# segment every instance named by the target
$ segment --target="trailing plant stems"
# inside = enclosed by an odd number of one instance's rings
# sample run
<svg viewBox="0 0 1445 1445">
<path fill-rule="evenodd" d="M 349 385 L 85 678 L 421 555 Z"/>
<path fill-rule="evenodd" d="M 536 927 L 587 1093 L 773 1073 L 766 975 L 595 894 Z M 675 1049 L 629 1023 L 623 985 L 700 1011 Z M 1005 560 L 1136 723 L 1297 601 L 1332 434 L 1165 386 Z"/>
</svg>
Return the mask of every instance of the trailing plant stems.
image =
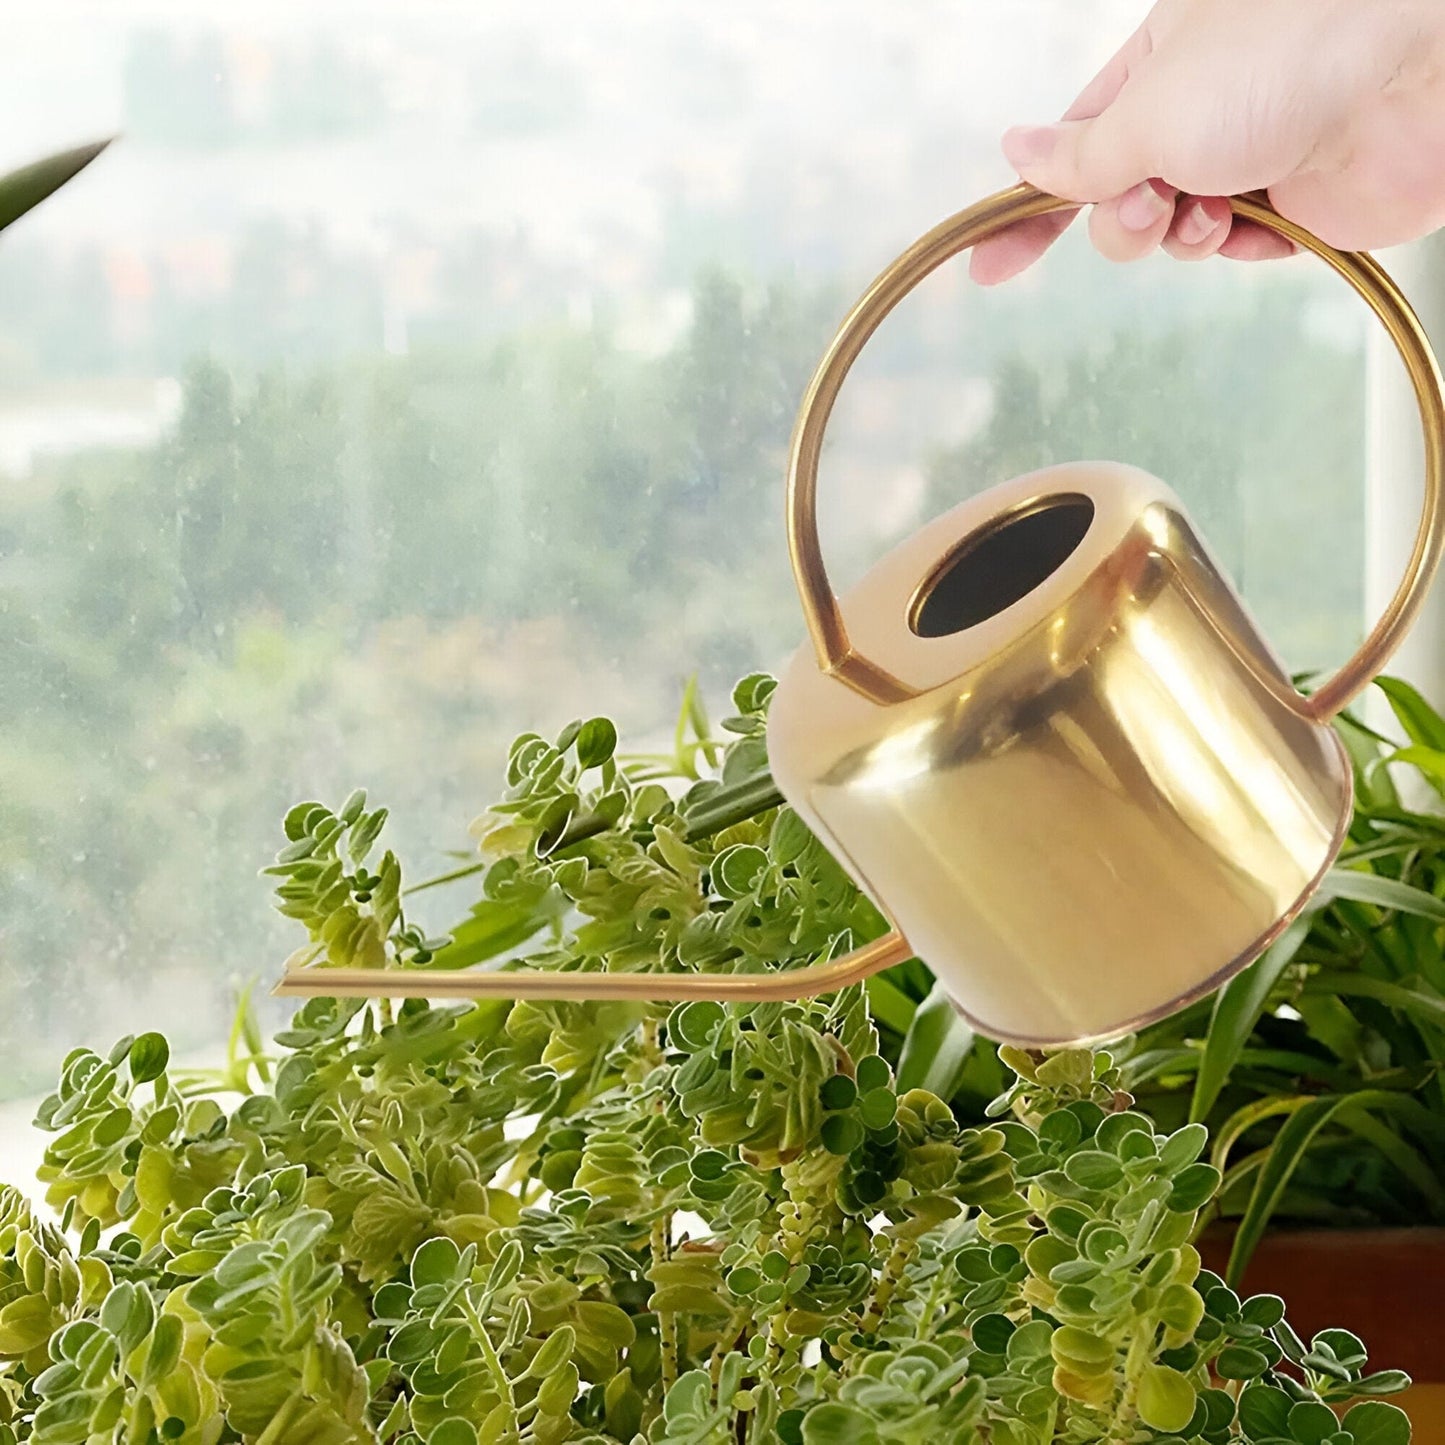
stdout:
<svg viewBox="0 0 1445 1445">
<path fill-rule="evenodd" d="M 766 769 L 739 783 L 723 786 L 687 814 L 683 842 L 692 843 L 704 840 L 740 823 L 752 820 L 782 805 L 786 801 Z M 588 813 L 575 818 L 568 824 L 549 856 L 558 857 L 574 846 L 606 832 L 616 826 L 616 819 L 597 813 Z M 490 865 L 487 860 L 480 860 L 410 886 L 403 891 L 408 896 L 483 873 Z"/>
</svg>

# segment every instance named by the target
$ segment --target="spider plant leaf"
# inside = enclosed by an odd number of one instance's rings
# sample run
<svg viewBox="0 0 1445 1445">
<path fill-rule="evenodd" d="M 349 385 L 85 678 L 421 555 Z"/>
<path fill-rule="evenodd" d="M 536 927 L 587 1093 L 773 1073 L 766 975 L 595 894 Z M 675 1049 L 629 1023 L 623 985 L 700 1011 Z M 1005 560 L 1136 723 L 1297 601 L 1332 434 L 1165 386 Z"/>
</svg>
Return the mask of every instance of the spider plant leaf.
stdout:
<svg viewBox="0 0 1445 1445">
<path fill-rule="evenodd" d="M 918 1005 L 886 975 L 876 975 L 865 982 L 871 1014 L 876 1021 L 899 1035 L 907 1036 Z"/>
<path fill-rule="evenodd" d="M 1445 902 L 1424 890 L 1397 880 L 1348 868 L 1335 868 L 1330 871 L 1320 888 L 1318 897 L 1325 900 L 1344 899 L 1373 904 L 1379 907 L 1417 915 L 1445 924 Z"/>
<path fill-rule="evenodd" d="M 1352 1116 L 1372 1110 L 1388 1110 L 1413 1101 L 1408 1096 L 1368 1088 L 1350 1093 L 1310 1098 L 1292 1110 L 1275 1137 L 1257 1177 L 1233 1243 L 1226 1274 L 1228 1283 L 1237 1289 L 1249 1261 L 1298 1166 L 1322 1130 L 1348 1112 Z"/>
<path fill-rule="evenodd" d="M 1386 696 L 1395 715 L 1411 741 L 1431 750 L 1445 752 L 1445 721 L 1412 685 L 1399 678 L 1384 677 L 1377 679 L 1377 685 Z"/>
<path fill-rule="evenodd" d="M 1294 920 L 1262 957 L 1218 992 L 1191 1103 L 1190 1122 L 1199 1122 L 1208 1116 L 1238 1059 L 1249 1040 L 1277 982 L 1302 945 L 1311 925 L 1307 917 Z"/>
<path fill-rule="evenodd" d="M 1371 1113 L 1354 1110 L 1343 1110 L 1339 1116 L 1340 1123 L 1372 1147 L 1418 1190 L 1436 1218 L 1445 1212 L 1445 1187 L 1429 1160 L 1392 1127 Z"/>
<path fill-rule="evenodd" d="M 928 997 L 917 1007 L 904 1039 L 900 1057 L 897 1085 L 900 1093 L 913 1088 L 924 1088 L 946 1102 L 951 1099 L 961 1084 L 975 1041 L 975 1034 L 956 1009 L 951 997 L 936 983 Z"/>
<path fill-rule="evenodd" d="M 1445 751 L 1415 743 L 1385 755 L 1374 766 L 1382 771 L 1388 765 L 1399 763 L 1411 765 L 1437 793 L 1445 795 Z"/>
</svg>

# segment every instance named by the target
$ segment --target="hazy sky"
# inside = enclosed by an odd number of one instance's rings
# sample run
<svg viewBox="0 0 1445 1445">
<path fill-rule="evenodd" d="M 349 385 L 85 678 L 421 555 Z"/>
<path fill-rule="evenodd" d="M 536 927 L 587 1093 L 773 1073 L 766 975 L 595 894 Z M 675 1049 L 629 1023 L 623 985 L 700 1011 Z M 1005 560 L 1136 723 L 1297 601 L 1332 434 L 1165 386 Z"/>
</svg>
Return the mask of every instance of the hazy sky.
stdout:
<svg viewBox="0 0 1445 1445">
<path fill-rule="evenodd" d="M 53 0 L 41 16 L 28 0 L 0 0 L 0 165 L 115 130 L 121 123 L 123 64 L 130 33 L 145 25 L 182 37 L 211 26 L 242 50 L 320 36 L 354 48 L 385 71 L 393 120 L 384 138 L 362 146 L 332 145 L 257 154 L 154 156 L 121 145 L 89 179 L 31 223 L 58 238 L 106 236 L 119 243 L 197 229 L 237 208 L 312 213 L 340 234 L 362 236 L 380 215 L 402 211 L 424 226 L 517 225 L 554 240 L 600 215 L 645 228 L 661 171 L 724 189 L 739 156 L 766 149 L 857 165 L 862 190 L 888 198 L 887 173 L 924 131 L 959 135 L 958 169 L 925 192 L 910 187 L 918 212 L 898 227 L 928 223 L 976 190 L 1008 179 L 995 140 L 1004 125 L 1056 114 L 1146 10 L 1141 0 L 792 0 L 735 0 L 723 7 L 678 4 L 676 0 L 468 0 L 258 1 L 240 10 L 199 7 L 189 0 Z M 471 125 L 482 69 L 509 46 L 555 62 L 579 105 L 579 122 L 571 131 L 506 145 L 476 134 Z"/>
</svg>

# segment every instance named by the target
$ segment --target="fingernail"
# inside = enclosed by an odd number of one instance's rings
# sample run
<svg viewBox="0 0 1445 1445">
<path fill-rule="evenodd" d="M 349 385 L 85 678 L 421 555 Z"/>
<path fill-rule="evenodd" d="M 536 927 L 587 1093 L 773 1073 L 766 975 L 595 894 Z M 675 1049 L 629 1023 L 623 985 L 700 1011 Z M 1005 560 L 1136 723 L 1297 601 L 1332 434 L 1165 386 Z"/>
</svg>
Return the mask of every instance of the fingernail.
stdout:
<svg viewBox="0 0 1445 1445">
<path fill-rule="evenodd" d="M 1147 231 L 1157 224 L 1172 208 L 1172 202 L 1159 194 L 1150 182 L 1146 181 L 1127 191 L 1118 203 L 1117 214 L 1120 225 L 1127 230 L 1135 232 Z"/>
<path fill-rule="evenodd" d="M 1017 169 L 1046 161 L 1054 151 L 1058 138 L 1058 128 L 1050 126 L 1016 127 L 1006 132 L 1003 138 L 1003 149 L 1008 162 Z"/>
<path fill-rule="evenodd" d="M 1179 240 L 1186 245 L 1196 245 L 1201 243 L 1214 233 L 1219 223 L 1214 220 L 1203 203 L 1195 201 L 1177 222 L 1176 231 Z"/>
</svg>

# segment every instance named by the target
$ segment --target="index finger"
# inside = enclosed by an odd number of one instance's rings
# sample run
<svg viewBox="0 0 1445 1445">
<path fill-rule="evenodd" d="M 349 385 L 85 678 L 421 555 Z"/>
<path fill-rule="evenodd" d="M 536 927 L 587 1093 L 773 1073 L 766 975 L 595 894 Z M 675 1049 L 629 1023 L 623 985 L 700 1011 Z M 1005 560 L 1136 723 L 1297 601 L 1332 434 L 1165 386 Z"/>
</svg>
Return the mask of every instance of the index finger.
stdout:
<svg viewBox="0 0 1445 1445">
<path fill-rule="evenodd" d="M 1079 215 L 1079 207 L 1022 222 L 980 242 L 970 254 L 969 275 L 975 283 L 989 287 L 1009 280 L 1039 260 Z M 1079 94 L 1062 116 L 1066 122 L 1096 118 L 1116 100 L 1130 77 L 1132 69 L 1152 52 L 1152 39 L 1142 24 Z"/>
</svg>

